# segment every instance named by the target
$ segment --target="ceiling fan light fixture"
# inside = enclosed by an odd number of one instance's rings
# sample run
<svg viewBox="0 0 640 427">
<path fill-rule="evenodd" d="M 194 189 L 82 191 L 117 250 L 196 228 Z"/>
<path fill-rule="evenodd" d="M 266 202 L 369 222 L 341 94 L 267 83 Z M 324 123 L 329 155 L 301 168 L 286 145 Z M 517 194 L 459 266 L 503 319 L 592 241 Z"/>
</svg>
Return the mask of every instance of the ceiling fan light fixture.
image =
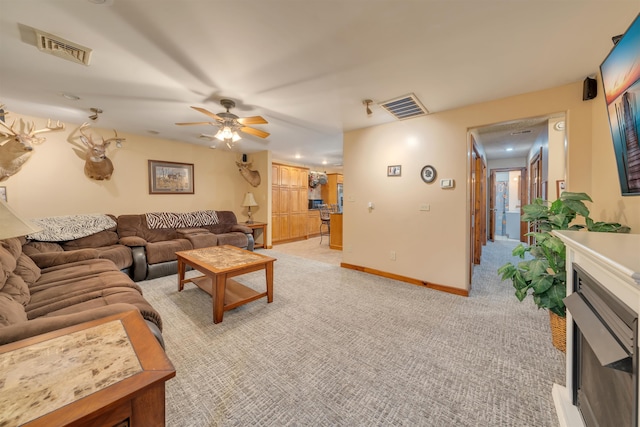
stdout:
<svg viewBox="0 0 640 427">
<path fill-rule="evenodd" d="M 232 140 L 237 141 L 235 140 L 240 139 L 240 138 L 237 133 L 233 131 L 231 127 L 227 126 L 224 126 L 216 133 L 215 138 L 221 141 Z M 237 139 L 233 138 L 237 137 Z"/>
</svg>

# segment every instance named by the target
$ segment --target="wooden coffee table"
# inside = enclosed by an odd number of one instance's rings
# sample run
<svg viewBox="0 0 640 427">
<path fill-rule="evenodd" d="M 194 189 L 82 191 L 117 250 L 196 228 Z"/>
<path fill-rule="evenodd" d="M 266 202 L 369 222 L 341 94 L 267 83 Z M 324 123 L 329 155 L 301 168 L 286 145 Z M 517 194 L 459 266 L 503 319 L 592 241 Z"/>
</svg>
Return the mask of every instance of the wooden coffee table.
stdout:
<svg viewBox="0 0 640 427">
<path fill-rule="evenodd" d="M 268 304 L 273 301 L 273 263 L 277 259 L 229 245 L 212 247 L 176 252 L 178 263 L 178 291 L 182 291 L 185 283 L 191 282 L 212 296 L 213 310 L 213 323 L 222 323 L 224 312 L 266 296 Z M 265 269 L 266 279 L 266 292 L 260 293 L 239 283 L 231 278 L 240 275 Z M 204 274 L 203 275 L 191 278 L 185 279 L 185 270 L 187 265 Z"/>
</svg>

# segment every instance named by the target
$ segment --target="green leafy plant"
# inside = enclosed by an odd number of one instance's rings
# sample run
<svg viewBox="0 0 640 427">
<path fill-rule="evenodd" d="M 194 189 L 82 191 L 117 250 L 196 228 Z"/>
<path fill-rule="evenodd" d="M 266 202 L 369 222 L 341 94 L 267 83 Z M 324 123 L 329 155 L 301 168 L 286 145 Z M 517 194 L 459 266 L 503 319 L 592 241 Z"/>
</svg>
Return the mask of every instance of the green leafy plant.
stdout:
<svg viewBox="0 0 640 427">
<path fill-rule="evenodd" d="M 524 260 L 515 265 L 510 262 L 499 268 L 498 272 L 504 280 L 511 279 L 517 299 L 522 301 L 530 294 L 538 307 L 546 309 L 562 317 L 566 317 L 566 310 L 563 300 L 566 295 L 566 249 L 564 243 L 550 232 L 554 230 L 579 230 L 585 228 L 589 231 L 602 232 L 630 232 L 629 228 L 618 223 L 596 222 L 591 219 L 589 211 L 584 201 L 593 202 L 586 193 L 563 192 L 558 200 L 551 203 L 536 198 L 533 203 L 523 207 L 522 221 L 531 222 L 535 231 L 526 234 L 533 237 L 535 243 L 529 246 L 519 244 L 512 253 Z M 584 224 L 571 224 L 579 216 L 584 218 Z"/>
</svg>

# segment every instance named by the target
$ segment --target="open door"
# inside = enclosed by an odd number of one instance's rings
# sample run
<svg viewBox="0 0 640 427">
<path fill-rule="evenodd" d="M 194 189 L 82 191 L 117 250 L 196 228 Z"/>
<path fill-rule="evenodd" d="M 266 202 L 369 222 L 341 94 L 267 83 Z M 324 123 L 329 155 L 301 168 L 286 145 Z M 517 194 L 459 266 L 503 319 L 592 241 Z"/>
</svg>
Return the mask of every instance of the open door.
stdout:
<svg viewBox="0 0 640 427">
<path fill-rule="evenodd" d="M 490 228 L 488 231 L 491 241 L 499 239 L 512 239 L 524 242 L 528 224 L 521 222 L 522 206 L 527 203 L 526 197 L 527 189 L 526 168 L 497 168 L 491 170 L 490 174 L 489 201 L 489 224 Z"/>
<path fill-rule="evenodd" d="M 480 155 L 473 136 L 471 136 L 472 142 L 471 165 L 471 199 L 470 203 L 471 209 L 471 240 L 471 248 L 470 278 L 473 270 L 473 265 L 480 264 L 482 251 L 482 246 L 487 242 L 486 215 L 486 165 L 483 158 Z"/>
</svg>

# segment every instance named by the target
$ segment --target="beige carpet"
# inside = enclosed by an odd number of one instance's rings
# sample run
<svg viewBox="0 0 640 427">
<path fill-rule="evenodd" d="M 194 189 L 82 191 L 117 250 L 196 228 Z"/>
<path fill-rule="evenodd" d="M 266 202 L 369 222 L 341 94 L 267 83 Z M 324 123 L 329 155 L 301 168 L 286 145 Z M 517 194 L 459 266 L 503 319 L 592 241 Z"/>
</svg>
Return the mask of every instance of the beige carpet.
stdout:
<svg viewBox="0 0 640 427">
<path fill-rule="evenodd" d="M 329 239 L 325 235 L 320 243 L 320 237 L 313 237 L 308 239 L 290 243 L 278 244 L 274 245 L 272 249 L 278 252 L 301 257 L 339 266 L 342 260 L 342 251 L 329 248 Z"/>
<path fill-rule="evenodd" d="M 483 252 L 483 265 L 475 269 L 473 291 L 468 299 L 272 250 L 264 251 L 278 258 L 275 264 L 274 303 L 259 300 L 227 312 L 222 323 L 213 325 L 211 298 L 190 284 L 178 294 L 175 275 L 140 283 L 146 297 L 163 316 L 166 351 L 177 370 L 177 376 L 167 383 L 167 426 L 369 426 L 373 425 L 414 426 L 558 426 L 551 394 L 552 383 L 564 383 L 564 355 L 551 346 L 548 315 L 528 302 L 518 303 L 509 283 L 500 283 L 495 270 L 509 255 L 514 244 L 499 242 L 489 244 Z M 246 285 L 264 290 L 264 272 L 257 272 L 239 277 Z"/>
</svg>

